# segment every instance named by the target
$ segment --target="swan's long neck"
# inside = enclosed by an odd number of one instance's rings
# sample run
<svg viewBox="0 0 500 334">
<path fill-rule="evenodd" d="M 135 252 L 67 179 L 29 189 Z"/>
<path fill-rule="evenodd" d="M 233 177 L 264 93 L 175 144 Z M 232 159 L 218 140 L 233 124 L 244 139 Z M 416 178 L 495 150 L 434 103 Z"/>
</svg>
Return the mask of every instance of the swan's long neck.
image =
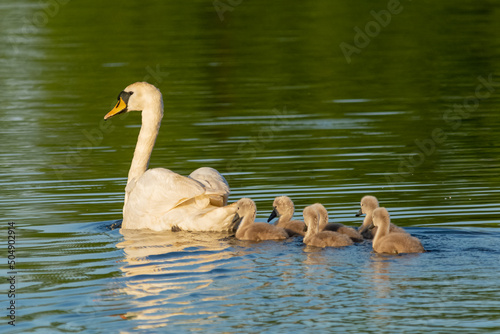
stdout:
<svg viewBox="0 0 500 334">
<path fill-rule="evenodd" d="M 142 124 L 128 176 L 127 184 L 137 179 L 146 172 L 152 152 L 159 130 L 163 114 L 163 103 L 160 95 L 159 100 L 153 100 L 142 110 Z"/>
</svg>

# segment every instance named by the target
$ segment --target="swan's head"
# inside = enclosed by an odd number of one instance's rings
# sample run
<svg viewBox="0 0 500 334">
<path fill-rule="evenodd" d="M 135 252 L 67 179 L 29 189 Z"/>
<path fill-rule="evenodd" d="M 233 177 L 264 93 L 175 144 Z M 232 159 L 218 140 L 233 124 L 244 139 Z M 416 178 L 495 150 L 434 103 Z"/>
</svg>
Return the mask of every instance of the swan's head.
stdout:
<svg viewBox="0 0 500 334">
<path fill-rule="evenodd" d="M 386 208 L 382 207 L 378 208 L 373 211 L 373 220 L 372 227 L 376 227 L 378 228 L 387 226 L 388 228 L 390 221 L 390 216 Z"/>
<path fill-rule="evenodd" d="M 303 211 L 303 216 L 306 227 L 308 233 L 315 233 L 319 232 L 319 213 L 317 209 L 317 205 L 315 204 L 313 205 L 307 206 Z"/>
<path fill-rule="evenodd" d="M 361 207 L 356 216 L 359 216 L 363 214 L 369 214 L 375 210 L 379 205 L 377 198 L 373 196 L 367 195 L 362 198 L 360 203 Z"/>
<path fill-rule="evenodd" d="M 287 196 L 278 196 L 280 197 L 276 197 L 273 203 L 273 210 L 267 221 L 268 222 L 269 222 L 276 217 L 279 217 L 285 213 L 291 213 L 292 217 L 293 216 L 294 210 L 294 204 L 292 200 Z"/>
<path fill-rule="evenodd" d="M 119 94 L 117 103 L 113 109 L 103 117 L 106 121 L 109 118 L 119 114 L 131 111 L 141 111 L 149 107 L 161 105 L 161 110 L 163 110 L 162 96 L 159 90 L 155 86 L 145 82 L 137 82 L 128 86 Z"/>
</svg>

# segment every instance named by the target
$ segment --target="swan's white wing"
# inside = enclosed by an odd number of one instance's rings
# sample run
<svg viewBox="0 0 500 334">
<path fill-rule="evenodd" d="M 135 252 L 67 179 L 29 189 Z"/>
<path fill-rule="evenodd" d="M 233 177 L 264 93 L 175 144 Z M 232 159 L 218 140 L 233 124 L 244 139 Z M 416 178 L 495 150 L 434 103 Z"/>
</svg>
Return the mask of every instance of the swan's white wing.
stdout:
<svg viewBox="0 0 500 334">
<path fill-rule="evenodd" d="M 228 184 L 225 178 L 216 170 L 212 168 L 208 167 L 202 167 L 190 173 L 189 178 L 196 180 L 204 186 L 206 190 L 206 194 L 210 195 L 210 203 L 215 206 L 219 206 L 219 207 L 227 205 L 228 197 L 230 193 L 230 189 Z"/>
<path fill-rule="evenodd" d="M 128 198 L 124 207 L 122 227 L 126 229 L 135 229 L 148 228 L 154 230 L 169 230 L 175 226 L 183 230 L 198 231 L 228 231 L 234 226 L 233 220 L 236 210 L 235 206 L 223 206 L 227 201 L 229 193 L 229 188 L 226 181 L 216 170 L 209 168 L 203 168 L 193 172 L 192 177 L 184 177 L 167 169 L 157 168 L 146 171 L 136 182 L 130 181 L 126 189 Z"/>
<path fill-rule="evenodd" d="M 126 206 L 134 210 L 141 211 L 148 215 L 159 217 L 179 205 L 189 200 L 206 192 L 205 187 L 198 181 L 182 176 L 167 169 L 159 168 L 155 168 L 146 171 L 137 181 L 134 186 L 128 187 L 131 191 Z"/>
</svg>

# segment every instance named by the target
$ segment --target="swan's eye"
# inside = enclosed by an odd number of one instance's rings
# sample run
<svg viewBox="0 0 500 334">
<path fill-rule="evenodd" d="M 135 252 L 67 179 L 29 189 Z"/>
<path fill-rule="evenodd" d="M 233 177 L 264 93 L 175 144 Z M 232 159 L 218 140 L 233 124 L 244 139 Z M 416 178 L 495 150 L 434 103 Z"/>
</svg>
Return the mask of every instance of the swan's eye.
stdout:
<svg viewBox="0 0 500 334">
<path fill-rule="evenodd" d="M 118 99 L 118 100 L 122 99 L 127 106 L 128 104 L 128 102 L 131 95 L 133 95 L 134 92 L 129 92 L 123 91 L 119 94 Z"/>
</svg>

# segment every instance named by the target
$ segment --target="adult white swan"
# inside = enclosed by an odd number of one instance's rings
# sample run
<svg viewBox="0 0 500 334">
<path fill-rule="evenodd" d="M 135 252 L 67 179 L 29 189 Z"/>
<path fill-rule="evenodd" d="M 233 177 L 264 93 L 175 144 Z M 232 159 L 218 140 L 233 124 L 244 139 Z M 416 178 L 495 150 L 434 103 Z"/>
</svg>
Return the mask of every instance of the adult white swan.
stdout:
<svg viewBox="0 0 500 334">
<path fill-rule="evenodd" d="M 145 82 L 138 82 L 128 86 L 119 94 L 117 104 L 104 118 L 105 120 L 121 113 L 132 111 L 142 111 L 142 124 L 128 176 L 124 203 L 122 228 L 129 229 L 148 229 L 159 231 L 176 229 L 194 231 L 231 231 L 235 229 L 238 221 L 236 216 L 237 202 L 227 206 L 227 201 L 230 190 L 225 178 L 213 168 L 203 167 L 196 170 L 187 177 L 182 176 L 167 169 L 157 168 L 147 170 L 149 161 L 160 126 L 163 115 L 163 102 L 161 92 L 154 86 Z"/>
</svg>

